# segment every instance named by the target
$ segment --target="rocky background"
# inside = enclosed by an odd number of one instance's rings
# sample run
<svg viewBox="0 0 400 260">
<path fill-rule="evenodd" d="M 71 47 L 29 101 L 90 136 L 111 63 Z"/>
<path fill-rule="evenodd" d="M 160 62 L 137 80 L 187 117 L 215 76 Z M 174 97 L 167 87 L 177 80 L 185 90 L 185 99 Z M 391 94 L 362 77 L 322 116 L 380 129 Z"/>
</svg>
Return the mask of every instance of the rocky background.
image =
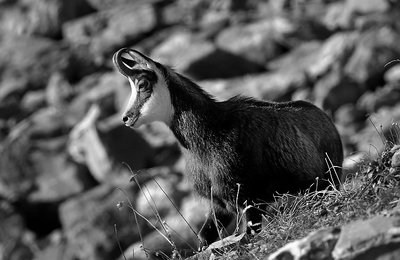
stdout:
<svg viewBox="0 0 400 260">
<path fill-rule="evenodd" d="M 195 235 L 177 212 L 176 207 L 195 230 L 201 224 L 207 207 L 193 197 L 183 172 L 184 166 L 176 140 L 163 125 L 155 124 L 133 131 L 121 125 L 121 113 L 130 91 L 127 80 L 112 69 L 111 55 L 121 47 L 132 47 L 190 77 L 221 100 L 239 94 L 270 100 L 282 101 L 302 99 L 312 101 L 332 116 L 342 136 L 346 157 L 345 166 L 352 167 L 354 160 L 376 156 L 384 145 L 382 138 L 395 142 L 400 134 L 397 123 L 400 118 L 400 62 L 396 61 L 400 56 L 400 2 L 395 0 L 294 0 L 276 1 L 236 0 L 151 0 L 0 0 L 0 259 L 26 260 L 119 259 L 123 250 L 127 258 L 147 259 L 142 248 L 149 252 L 160 249 L 169 254 L 172 247 L 149 223 L 134 213 L 133 208 L 162 231 L 165 227 L 178 248 L 189 254 L 198 244 Z M 152 211 L 156 208 L 158 216 Z"/>
</svg>

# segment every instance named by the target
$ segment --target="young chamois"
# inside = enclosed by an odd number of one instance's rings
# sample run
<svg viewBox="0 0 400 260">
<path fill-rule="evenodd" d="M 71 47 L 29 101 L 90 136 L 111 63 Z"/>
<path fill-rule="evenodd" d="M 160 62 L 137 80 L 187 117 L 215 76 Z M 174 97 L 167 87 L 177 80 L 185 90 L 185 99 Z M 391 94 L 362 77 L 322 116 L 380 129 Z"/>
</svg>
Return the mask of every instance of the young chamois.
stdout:
<svg viewBox="0 0 400 260">
<path fill-rule="evenodd" d="M 238 213 L 238 206 L 242 211 L 246 205 L 271 201 L 275 193 L 297 192 L 308 188 L 319 178 L 318 187 L 323 188 L 324 180 L 328 180 L 330 175 L 326 154 L 334 166 L 338 166 L 335 170 L 340 177 L 343 157 L 341 140 L 336 128 L 328 116 L 316 106 L 304 101 L 282 102 L 266 102 L 243 97 L 235 97 L 219 103 L 192 81 L 135 50 L 122 49 L 114 54 L 113 61 L 117 69 L 129 80 L 132 92 L 123 120 L 126 126 L 133 128 L 155 121 L 162 121 L 170 128 L 181 145 L 187 164 L 187 171 L 196 193 L 213 202 L 208 218 L 199 233 L 203 245 L 210 244 L 220 237 L 214 222 L 214 214 L 220 226 L 227 227 Z M 261 219 L 261 212 L 255 207 L 246 207 L 240 231 L 259 230 Z"/>
</svg>

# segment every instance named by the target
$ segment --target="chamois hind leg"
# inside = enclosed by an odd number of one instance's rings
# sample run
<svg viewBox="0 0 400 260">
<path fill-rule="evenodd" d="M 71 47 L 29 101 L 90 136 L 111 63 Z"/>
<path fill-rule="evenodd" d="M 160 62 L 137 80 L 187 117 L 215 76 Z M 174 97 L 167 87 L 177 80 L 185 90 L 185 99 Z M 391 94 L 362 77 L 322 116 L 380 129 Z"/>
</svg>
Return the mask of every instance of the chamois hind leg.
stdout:
<svg viewBox="0 0 400 260">
<path fill-rule="evenodd" d="M 208 212 L 207 218 L 205 222 L 199 232 L 200 242 L 201 243 L 199 249 L 209 245 L 219 239 L 221 232 L 223 233 L 232 221 L 234 216 L 229 212 L 223 208 L 219 205 L 214 203 L 213 209 Z M 218 227 L 216 226 L 215 219 L 217 222 Z"/>
</svg>

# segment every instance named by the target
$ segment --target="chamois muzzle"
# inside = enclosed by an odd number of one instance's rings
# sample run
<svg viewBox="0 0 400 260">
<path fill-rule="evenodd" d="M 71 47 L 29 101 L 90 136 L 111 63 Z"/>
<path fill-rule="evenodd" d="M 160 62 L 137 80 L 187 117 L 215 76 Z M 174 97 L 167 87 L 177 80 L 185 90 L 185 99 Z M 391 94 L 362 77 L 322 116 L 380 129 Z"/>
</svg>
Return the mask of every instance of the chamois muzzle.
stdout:
<svg viewBox="0 0 400 260">
<path fill-rule="evenodd" d="M 119 50 L 113 55 L 113 63 L 120 73 L 127 77 L 132 77 L 138 74 L 144 70 L 148 70 L 150 69 L 146 66 L 146 62 L 142 56 L 137 52 L 127 48 L 123 48 Z M 125 54 L 129 55 L 132 59 L 129 59 L 122 56 Z"/>
</svg>

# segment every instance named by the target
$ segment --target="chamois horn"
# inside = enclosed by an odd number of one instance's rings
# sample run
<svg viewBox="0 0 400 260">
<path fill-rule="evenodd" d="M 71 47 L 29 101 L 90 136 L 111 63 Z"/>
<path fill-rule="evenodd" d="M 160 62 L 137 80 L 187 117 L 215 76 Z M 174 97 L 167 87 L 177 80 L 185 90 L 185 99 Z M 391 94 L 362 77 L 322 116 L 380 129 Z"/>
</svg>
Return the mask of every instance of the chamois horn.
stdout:
<svg viewBox="0 0 400 260">
<path fill-rule="evenodd" d="M 135 76 L 136 75 L 144 70 L 148 70 L 148 67 L 146 65 L 146 61 L 143 56 L 138 52 L 127 48 L 123 48 L 119 50 L 113 55 L 113 62 L 115 66 L 121 74 L 127 77 Z M 122 56 L 123 54 L 127 54 L 133 59 L 128 59 Z"/>
</svg>

